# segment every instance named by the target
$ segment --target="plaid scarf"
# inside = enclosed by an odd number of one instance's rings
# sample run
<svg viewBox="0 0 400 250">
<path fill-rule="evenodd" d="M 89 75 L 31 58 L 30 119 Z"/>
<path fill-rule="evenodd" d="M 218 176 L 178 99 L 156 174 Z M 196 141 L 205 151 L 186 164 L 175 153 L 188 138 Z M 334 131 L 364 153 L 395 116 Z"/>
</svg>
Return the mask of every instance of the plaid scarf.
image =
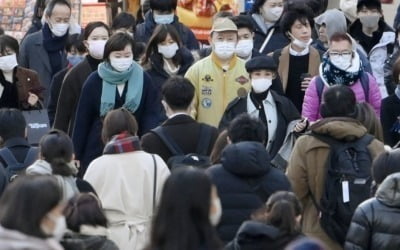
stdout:
<svg viewBox="0 0 400 250">
<path fill-rule="evenodd" d="M 111 140 L 106 144 L 104 149 L 103 154 L 117 154 L 131 152 L 141 150 L 139 137 L 137 136 L 133 136 L 129 134 L 126 131 L 114 136 L 113 136 Z"/>
</svg>

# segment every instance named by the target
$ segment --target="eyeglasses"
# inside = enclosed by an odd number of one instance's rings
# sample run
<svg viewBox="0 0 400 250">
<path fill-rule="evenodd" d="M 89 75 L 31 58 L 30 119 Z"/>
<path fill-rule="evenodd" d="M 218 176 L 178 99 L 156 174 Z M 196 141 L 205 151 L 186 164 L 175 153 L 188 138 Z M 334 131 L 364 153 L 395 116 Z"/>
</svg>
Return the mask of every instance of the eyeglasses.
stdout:
<svg viewBox="0 0 400 250">
<path fill-rule="evenodd" d="M 352 52 L 350 51 L 336 52 L 338 51 L 331 51 L 333 52 L 329 52 L 329 55 L 334 57 L 337 56 L 351 56 L 352 54 Z"/>
</svg>

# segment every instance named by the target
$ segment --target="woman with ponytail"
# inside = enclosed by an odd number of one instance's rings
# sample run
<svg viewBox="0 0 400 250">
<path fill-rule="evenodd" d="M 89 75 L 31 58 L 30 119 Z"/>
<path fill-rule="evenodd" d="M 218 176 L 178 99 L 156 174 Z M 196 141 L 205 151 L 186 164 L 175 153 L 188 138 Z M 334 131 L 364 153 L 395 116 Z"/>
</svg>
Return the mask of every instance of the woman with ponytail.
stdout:
<svg viewBox="0 0 400 250">
<path fill-rule="evenodd" d="M 252 215 L 252 220 L 244 222 L 239 229 L 234 240 L 227 245 L 226 249 L 231 250 L 238 249 L 243 250 L 250 249 L 277 250 L 284 249 L 288 244 L 302 236 L 300 232 L 299 223 L 301 219 L 302 208 L 300 203 L 293 192 L 279 191 L 270 196 L 265 207 L 261 208 L 257 213 Z"/>
<path fill-rule="evenodd" d="M 77 167 L 74 163 L 74 151 L 72 142 L 67 134 L 59 130 L 52 130 L 41 138 L 39 145 L 39 159 L 25 170 L 27 175 L 51 175 L 55 176 L 62 191 L 62 196 L 64 201 L 67 201 L 80 192 L 95 192 L 92 186 L 88 183 L 75 177 L 78 171 Z"/>
</svg>

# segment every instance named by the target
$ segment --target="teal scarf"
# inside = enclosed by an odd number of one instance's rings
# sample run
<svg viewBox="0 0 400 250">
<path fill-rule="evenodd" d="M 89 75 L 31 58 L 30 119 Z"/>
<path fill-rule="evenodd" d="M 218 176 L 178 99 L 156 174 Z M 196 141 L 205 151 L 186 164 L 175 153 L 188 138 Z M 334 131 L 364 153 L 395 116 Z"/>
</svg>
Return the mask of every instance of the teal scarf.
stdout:
<svg viewBox="0 0 400 250">
<path fill-rule="evenodd" d="M 100 116 L 103 117 L 110 111 L 114 109 L 117 89 L 117 85 L 127 83 L 127 90 L 125 100 L 123 107 L 127 109 L 133 113 L 137 110 L 140 104 L 142 96 L 143 88 L 143 70 L 141 66 L 135 62 L 131 65 L 129 69 L 123 72 L 119 72 L 114 70 L 108 62 L 103 62 L 98 65 L 98 73 L 101 79 L 103 80 L 102 85 L 102 89 L 100 109 Z"/>
</svg>

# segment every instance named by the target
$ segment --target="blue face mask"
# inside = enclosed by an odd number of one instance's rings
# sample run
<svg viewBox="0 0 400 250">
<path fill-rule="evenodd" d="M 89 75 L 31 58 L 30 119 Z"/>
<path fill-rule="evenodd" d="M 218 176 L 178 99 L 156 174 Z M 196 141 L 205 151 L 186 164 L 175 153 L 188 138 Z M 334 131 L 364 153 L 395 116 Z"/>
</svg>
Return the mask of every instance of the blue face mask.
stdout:
<svg viewBox="0 0 400 250">
<path fill-rule="evenodd" d="M 80 55 L 69 55 L 67 58 L 69 62 L 72 66 L 74 66 L 81 62 L 84 58 L 84 56 Z"/>
<path fill-rule="evenodd" d="M 153 13 L 153 15 L 155 23 L 160 24 L 171 24 L 174 20 L 174 13 L 168 14 L 164 14 L 160 15 L 156 14 Z"/>
</svg>

